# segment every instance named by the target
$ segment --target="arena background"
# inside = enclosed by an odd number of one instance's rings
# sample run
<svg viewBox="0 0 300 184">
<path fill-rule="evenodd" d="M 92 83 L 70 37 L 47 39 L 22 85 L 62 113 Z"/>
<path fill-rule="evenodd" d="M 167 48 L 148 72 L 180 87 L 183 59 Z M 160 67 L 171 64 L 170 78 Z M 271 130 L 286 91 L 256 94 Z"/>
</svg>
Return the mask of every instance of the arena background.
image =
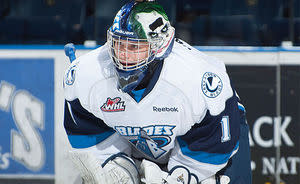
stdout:
<svg viewBox="0 0 300 184">
<path fill-rule="evenodd" d="M 127 1 L 101 0 L 75 0 L 71 3 L 65 0 L 58 1 L 52 0 L 32 0 L 28 1 L 16 0 L 1 0 L 0 5 L 0 184 L 80 184 L 81 180 L 77 172 L 67 157 L 67 152 L 70 146 L 63 128 L 63 110 L 64 100 L 62 84 L 64 76 L 64 71 L 69 63 L 67 58 L 64 54 L 63 45 L 72 41 L 77 47 L 77 57 L 105 43 L 105 32 L 119 7 Z M 250 140 L 253 176 L 253 184 L 300 184 L 300 137 L 299 133 L 300 125 L 300 59 L 299 34 L 300 0 L 222 0 L 202 1 L 160 0 L 168 13 L 171 21 L 176 28 L 176 35 L 190 43 L 198 49 L 223 60 L 227 66 L 228 72 L 246 108 L 248 122 L 250 126 L 249 136 Z"/>
</svg>

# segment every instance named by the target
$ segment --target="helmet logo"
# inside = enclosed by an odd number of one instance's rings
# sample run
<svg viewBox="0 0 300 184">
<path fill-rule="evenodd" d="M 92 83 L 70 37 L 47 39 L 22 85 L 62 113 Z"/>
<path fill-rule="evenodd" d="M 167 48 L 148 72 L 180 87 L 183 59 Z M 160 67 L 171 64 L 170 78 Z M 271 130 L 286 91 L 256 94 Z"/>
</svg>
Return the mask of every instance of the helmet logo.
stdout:
<svg viewBox="0 0 300 184">
<path fill-rule="evenodd" d="M 130 35 L 134 35 L 134 32 L 125 31 L 121 30 L 115 30 L 115 32 L 122 34 Z"/>
</svg>

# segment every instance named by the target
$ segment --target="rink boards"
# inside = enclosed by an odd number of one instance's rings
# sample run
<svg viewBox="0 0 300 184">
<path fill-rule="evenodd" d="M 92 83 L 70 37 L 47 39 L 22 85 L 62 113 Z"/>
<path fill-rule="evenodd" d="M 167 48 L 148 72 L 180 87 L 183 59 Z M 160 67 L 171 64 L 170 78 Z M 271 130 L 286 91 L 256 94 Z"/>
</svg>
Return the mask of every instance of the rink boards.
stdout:
<svg viewBox="0 0 300 184">
<path fill-rule="evenodd" d="M 63 109 L 64 101 L 62 85 L 65 70 L 69 62 L 64 54 L 63 46 L 0 46 L 0 175 L 0 183 L 15 183 L 20 180 L 24 183 L 79 184 L 80 178 L 67 157 L 67 152 L 70 148 L 63 127 Z M 280 178 L 287 183 L 297 183 L 300 179 L 299 169 L 300 161 L 299 139 L 300 119 L 300 48 L 293 48 L 271 47 L 195 47 L 207 54 L 220 58 L 225 62 L 229 74 L 247 111 L 247 117 L 250 128 L 250 139 L 253 175 L 253 183 L 264 183 L 268 182 L 275 183 L 275 172 L 280 173 Z M 79 45 L 75 55 L 79 56 L 91 50 Z"/>
</svg>

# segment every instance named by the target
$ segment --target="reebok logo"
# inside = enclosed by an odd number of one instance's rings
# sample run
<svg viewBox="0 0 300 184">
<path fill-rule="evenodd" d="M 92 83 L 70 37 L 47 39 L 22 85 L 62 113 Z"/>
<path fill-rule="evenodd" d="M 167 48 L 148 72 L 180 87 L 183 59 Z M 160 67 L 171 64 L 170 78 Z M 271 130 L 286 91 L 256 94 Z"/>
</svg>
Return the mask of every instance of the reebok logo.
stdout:
<svg viewBox="0 0 300 184">
<path fill-rule="evenodd" d="M 161 107 L 163 108 L 159 107 L 153 106 L 153 111 L 156 112 L 179 112 L 177 107 Z"/>
<path fill-rule="evenodd" d="M 100 109 L 105 112 L 113 112 L 124 111 L 125 109 L 124 101 L 123 100 L 122 102 L 120 97 L 115 97 L 117 98 L 112 99 L 109 97 L 108 97 L 106 102 L 102 105 Z"/>
</svg>

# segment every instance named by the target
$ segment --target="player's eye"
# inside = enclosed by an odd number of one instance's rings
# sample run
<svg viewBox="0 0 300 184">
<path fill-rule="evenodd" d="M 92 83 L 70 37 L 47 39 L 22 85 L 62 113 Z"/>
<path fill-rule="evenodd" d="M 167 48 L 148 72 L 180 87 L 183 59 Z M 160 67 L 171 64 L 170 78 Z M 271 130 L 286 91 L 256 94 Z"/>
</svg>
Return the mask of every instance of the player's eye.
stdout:
<svg viewBox="0 0 300 184">
<path fill-rule="evenodd" d="M 168 31 L 168 25 L 165 25 L 161 30 L 162 33 L 166 33 L 164 32 Z"/>
<path fill-rule="evenodd" d="M 150 32 L 148 33 L 151 38 L 157 38 L 158 37 L 158 33 L 154 32 Z"/>
<path fill-rule="evenodd" d="M 130 45 L 130 49 L 138 49 L 138 45 Z"/>
</svg>

